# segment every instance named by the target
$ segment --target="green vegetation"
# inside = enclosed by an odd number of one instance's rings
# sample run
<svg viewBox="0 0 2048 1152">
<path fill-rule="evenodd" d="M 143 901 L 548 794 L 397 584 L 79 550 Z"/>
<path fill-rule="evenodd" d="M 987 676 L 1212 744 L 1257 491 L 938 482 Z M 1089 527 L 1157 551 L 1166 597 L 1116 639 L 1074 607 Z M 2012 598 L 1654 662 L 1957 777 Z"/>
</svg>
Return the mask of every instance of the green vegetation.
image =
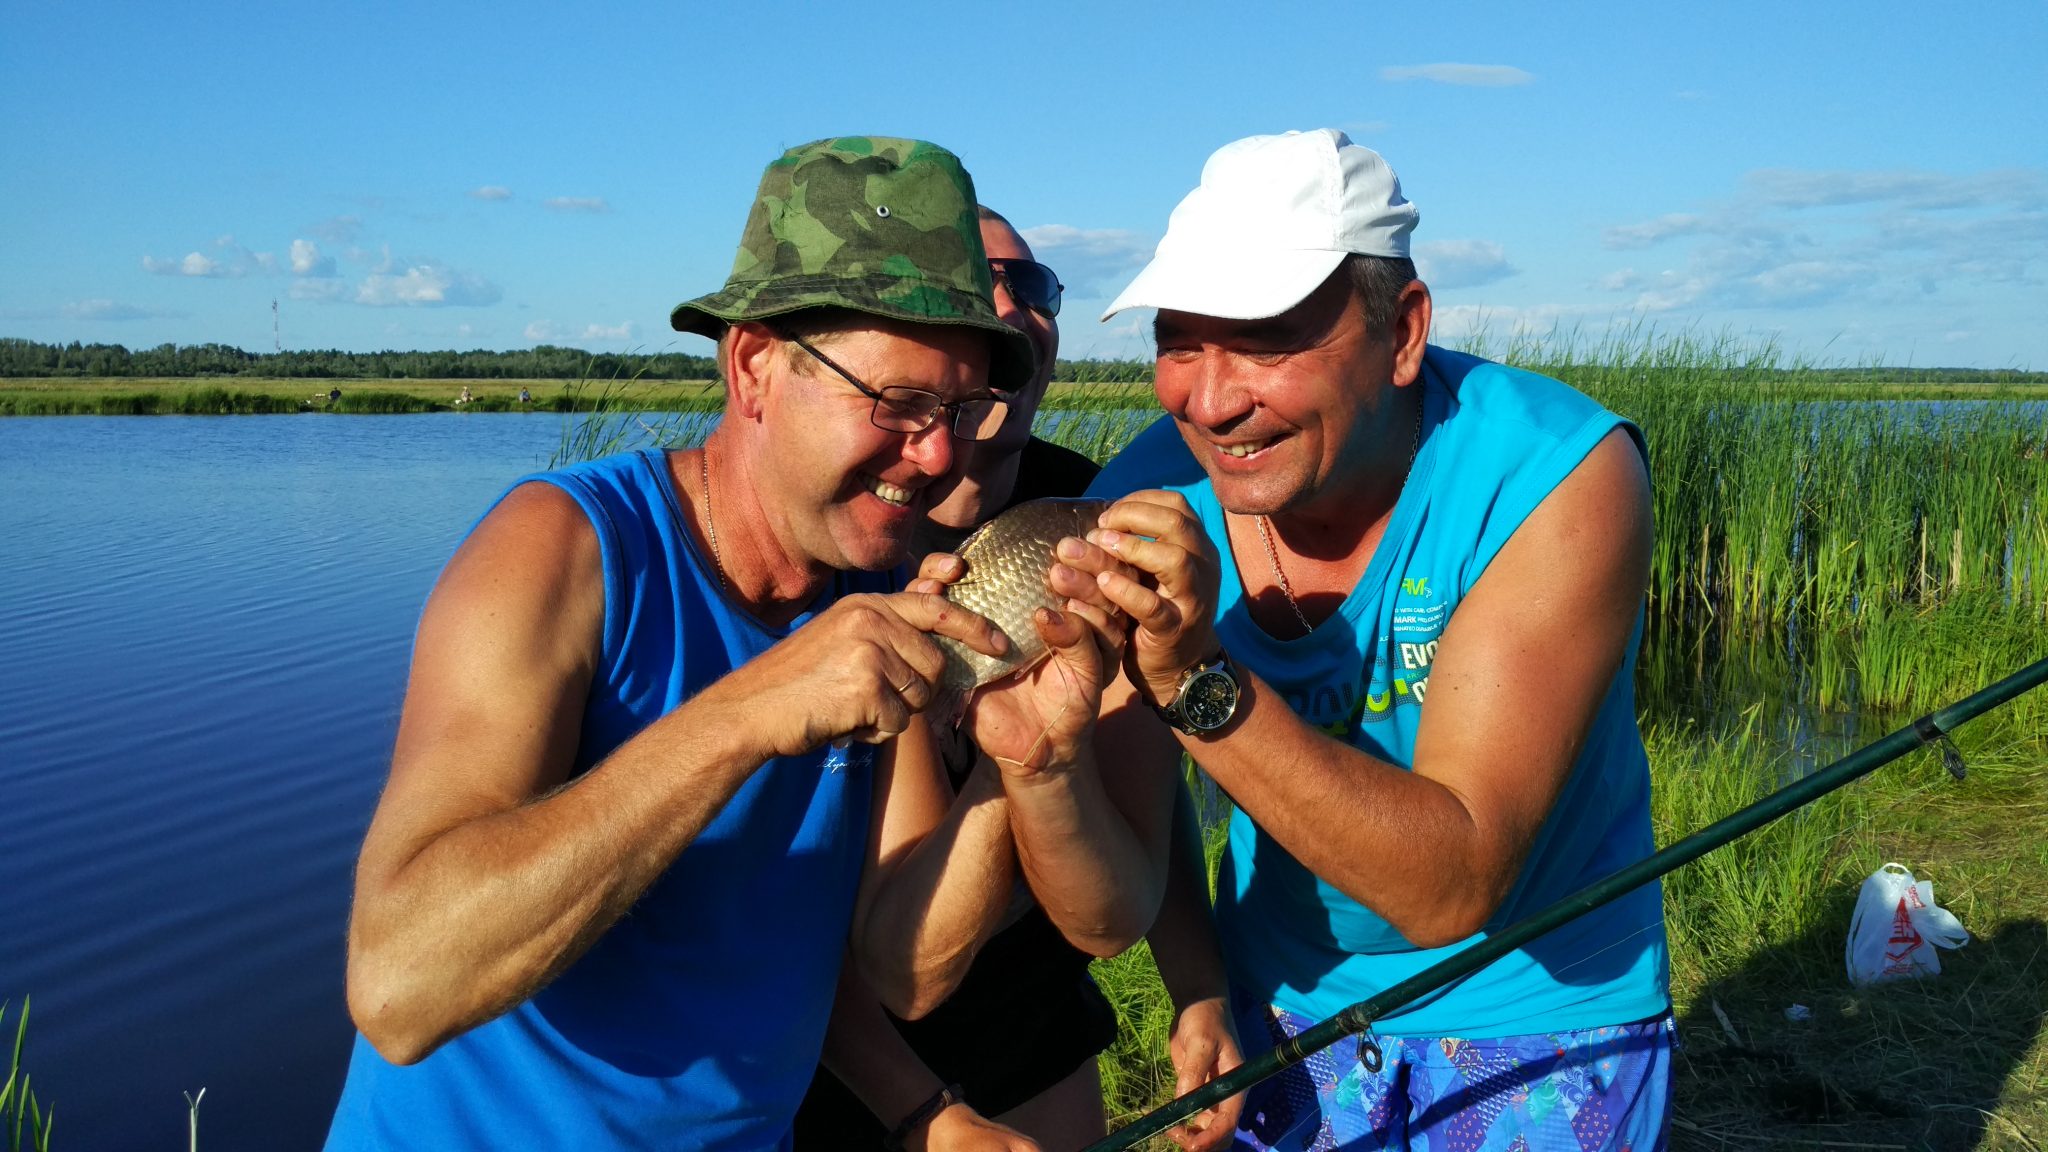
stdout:
<svg viewBox="0 0 2048 1152">
<path fill-rule="evenodd" d="M 9 1152 L 21 1152 L 24 1147 L 39 1152 L 47 1152 L 54 1123 L 55 1107 L 44 1110 L 32 1090 L 31 1076 L 23 1071 L 22 1064 L 31 998 L 24 997 L 11 1051 L 9 1075 L 0 1090 L 0 1138 Z M 0 1024 L 4 1024 L 8 1004 L 0 1001 Z"/>
</svg>

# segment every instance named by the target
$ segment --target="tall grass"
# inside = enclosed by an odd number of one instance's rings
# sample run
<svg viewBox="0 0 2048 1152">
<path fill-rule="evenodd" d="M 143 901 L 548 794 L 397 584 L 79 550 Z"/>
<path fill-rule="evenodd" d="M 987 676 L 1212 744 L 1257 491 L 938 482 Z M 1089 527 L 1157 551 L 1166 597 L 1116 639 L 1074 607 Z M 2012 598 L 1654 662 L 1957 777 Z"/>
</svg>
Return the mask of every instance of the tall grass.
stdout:
<svg viewBox="0 0 2048 1152">
<path fill-rule="evenodd" d="M 32 1078 L 22 1067 L 31 998 L 24 997 L 11 1051 L 8 1076 L 0 1091 L 0 1141 L 4 1141 L 8 1152 L 21 1152 L 25 1147 L 40 1152 L 48 1152 L 55 1113 L 54 1105 L 45 1112 L 32 1089 Z M 4 1024 L 8 1005 L 0 1001 L 0 1024 Z"/>
<path fill-rule="evenodd" d="M 1591 341 L 1566 331 L 1475 350 L 1563 380 L 1640 425 L 1649 444 L 1657 528 L 1650 593 L 1656 611 L 1677 618 L 1711 617 L 1779 625 L 1796 616 L 1825 624 L 1851 625 L 1868 610 L 1906 606 L 1920 610 L 1988 592 L 2021 615 L 2048 619 L 2048 421 L 2040 402 L 2000 401 L 1966 404 L 1895 401 L 1842 403 L 1837 388 L 1786 359 L 1772 343 L 1634 327 Z"/>
</svg>

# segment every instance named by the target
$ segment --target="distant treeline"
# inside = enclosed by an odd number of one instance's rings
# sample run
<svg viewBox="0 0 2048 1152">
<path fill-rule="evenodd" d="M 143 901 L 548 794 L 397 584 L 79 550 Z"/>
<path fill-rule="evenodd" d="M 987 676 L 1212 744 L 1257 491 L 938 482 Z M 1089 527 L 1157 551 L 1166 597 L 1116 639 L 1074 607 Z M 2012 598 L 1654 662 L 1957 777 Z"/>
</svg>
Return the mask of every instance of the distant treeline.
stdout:
<svg viewBox="0 0 2048 1152">
<path fill-rule="evenodd" d="M 515 379 L 688 381 L 715 379 L 717 366 L 710 357 L 672 353 L 599 353 L 545 344 L 514 351 L 383 351 L 366 353 L 324 350 L 254 353 L 223 344 L 163 345 L 133 351 L 119 344 L 47 344 L 15 338 L 0 338 L 0 378 L 73 377 L 380 379 Z M 1807 382 L 1944 383 L 2048 383 L 2048 373 L 2003 369 L 1867 367 L 1748 369 L 1751 380 L 1778 375 Z M 1154 367 L 1149 360 L 1061 359 L 1053 378 L 1064 383 L 1150 383 Z"/>
<path fill-rule="evenodd" d="M 704 380 L 716 378 L 716 365 L 710 357 L 672 353 L 601 353 L 544 344 L 525 351 L 386 351 L 365 353 L 325 350 L 254 353 L 223 344 L 163 345 L 134 351 L 117 344 L 46 344 L 22 339 L 0 338 L 0 378 L 212 378 L 235 377 L 327 379 L 585 379 Z M 1059 361 L 1056 379 L 1090 383 L 1131 383 L 1151 381 L 1150 362 L 1089 360 Z"/>
</svg>

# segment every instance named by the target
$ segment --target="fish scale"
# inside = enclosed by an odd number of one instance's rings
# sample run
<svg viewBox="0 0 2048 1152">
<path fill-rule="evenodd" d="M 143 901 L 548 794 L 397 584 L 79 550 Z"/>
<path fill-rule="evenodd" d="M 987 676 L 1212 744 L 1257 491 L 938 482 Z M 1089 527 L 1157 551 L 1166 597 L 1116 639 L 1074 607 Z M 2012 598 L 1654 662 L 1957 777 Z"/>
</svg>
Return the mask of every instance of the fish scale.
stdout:
<svg viewBox="0 0 2048 1152">
<path fill-rule="evenodd" d="M 1038 608 L 1058 609 L 1065 601 L 1051 590 L 1047 580 L 1058 541 L 1067 536 L 1082 537 L 1095 526 L 1108 501 L 1084 499 L 1040 499 L 1017 504 L 977 530 L 957 550 L 967 567 L 966 575 L 946 588 L 946 598 L 991 620 L 1012 643 L 1005 657 L 988 657 L 946 637 L 933 637 L 946 659 L 934 708 L 942 715 L 954 715 L 974 689 L 1037 663 L 1048 651 L 1032 620 Z"/>
</svg>

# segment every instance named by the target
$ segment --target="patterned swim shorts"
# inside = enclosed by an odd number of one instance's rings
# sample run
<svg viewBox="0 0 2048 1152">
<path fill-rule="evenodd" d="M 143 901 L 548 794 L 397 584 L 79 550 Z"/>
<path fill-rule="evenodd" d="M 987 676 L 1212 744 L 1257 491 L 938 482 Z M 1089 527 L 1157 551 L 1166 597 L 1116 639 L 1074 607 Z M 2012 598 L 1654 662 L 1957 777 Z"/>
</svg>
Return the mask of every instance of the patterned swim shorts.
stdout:
<svg viewBox="0 0 2048 1152">
<path fill-rule="evenodd" d="M 1251 1090 L 1233 1148 L 1248 1152 L 1662 1152 L 1668 1140 L 1674 1023 L 1669 1015 L 1643 1022 L 1552 1034 L 1471 1039 L 1370 1034 L 1379 1059 L 1349 1037 Z M 1248 1057 L 1313 1026 L 1317 1021 L 1281 1010 L 1239 1001 L 1237 1025 Z"/>
</svg>

